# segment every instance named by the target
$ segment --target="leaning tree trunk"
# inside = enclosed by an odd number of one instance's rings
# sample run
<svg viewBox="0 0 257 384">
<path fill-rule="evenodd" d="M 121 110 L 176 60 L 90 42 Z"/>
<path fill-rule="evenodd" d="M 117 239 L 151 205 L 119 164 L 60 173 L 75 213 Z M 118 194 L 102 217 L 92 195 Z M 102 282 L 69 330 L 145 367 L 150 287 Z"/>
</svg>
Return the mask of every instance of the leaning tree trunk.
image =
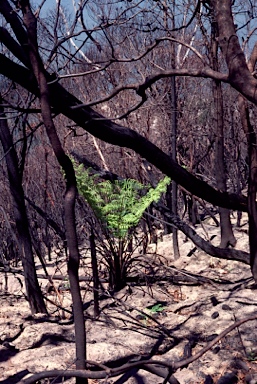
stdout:
<svg viewBox="0 0 257 384">
<path fill-rule="evenodd" d="M 21 0 L 19 3 L 23 13 L 23 19 L 28 35 L 28 49 L 31 66 L 39 87 L 39 96 L 42 116 L 48 138 L 58 161 L 64 172 L 66 180 L 66 189 L 64 199 L 64 209 L 66 236 L 69 255 L 68 262 L 68 272 L 72 299 L 75 331 L 76 353 L 76 369 L 80 369 L 84 370 L 86 367 L 86 339 L 85 324 L 83 312 L 83 306 L 80 289 L 78 272 L 79 270 L 79 254 L 76 229 L 75 220 L 75 202 L 77 193 L 75 172 L 71 161 L 64 151 L 56 130 L 52 117 L 50 102 L 50 95 L 44 66 L 38 51 L 37 34 L 37 21 L 32 11 L 28 0 Z M 87 379 L 77 377 L 76 382 L 78 384 L 87 383 Z"/>
<path fill-rule="evenodd" d="M 250 263 L 251 269 L 255 283 L 257 283 L 257 207 L 256 203 L 257 183 L 257 139 L 255 130 L 250 121 L 250 117 L 248 103 L 242 95 L 239 95 L 238 100 L 241 122 L 243 128 L 248 142 L 249 167 L 248 186 L 248 208 L 249 230 Z M 257 58 L 257 42 L 253 49 L 248 65 L 250 71 L 253 72 L 256 64 Z"/>
<path fill-rule="evenodd" d="M 7 123 L 7 119 L 1 106 L 0 107 L 0 140 L 4 150 L 10 188 L 13 201 L 13 209 L 15 222 L 18 236 L 20 253 L 23 267 L 26 291 L 27 298 L 29 303 L 32 314 L 39 313 L 47 313 L 46 307 L 44 302 L 42 293 L 40 289 L 37 277 L 34 259 L 33 255 L 31 238 L 29 230 L 29 224 L 27 215 L 23 189 L 22 184 L 22 177 L 19 171 L 17 154 L 14 147 L 12 137 Z"/>
<path fill-rule="evenodd" d="M 224 124 L 223 113 L 223 103 L 221 83 L 219 80 L 213 80 L 213 95 L 215 108 L 214 113 L 215 116 L 214 121 L 216 135 L 215 146 L 215 167 L 216 181 L 217 189 L 225 193 L 227 189 L 226 182 L 226 173 L 224 161 L 224 135 L 223 128 Z M 228 209 L 220 207 L 219 210 L 220 217 L 221 237 L 220 247 L 225 248 L 230 245 L 234 247 L 236 243 L 235 237 L 233 233 L 230 217 L 230 212 Z M 212 28 L 211 54 L 212 58 L 212 65 L 214 70 L 218 72 L 218 40 L 217 23 L 213 19 L 211 28 Z"/>
</svg>

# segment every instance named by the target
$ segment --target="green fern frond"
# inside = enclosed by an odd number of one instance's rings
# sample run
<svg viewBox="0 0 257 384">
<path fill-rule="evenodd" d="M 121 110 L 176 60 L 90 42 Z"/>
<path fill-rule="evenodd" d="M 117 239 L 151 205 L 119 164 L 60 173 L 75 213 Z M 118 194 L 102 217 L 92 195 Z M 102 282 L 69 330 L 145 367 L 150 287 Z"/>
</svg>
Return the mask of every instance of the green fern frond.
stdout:
<svg viewBox="0 0 257 384">
<path fill-rule="evenodd" d="M 77 184 L 79 193 L 83 196 L 97 216 L 99 220 L 106 224 L 108 229 L 112 232 L 113 236 L 123 239 L 126 237 L 130 228 L 137 226 L 145 210 L 149 207 L 151 203 L 156 202 L 160 199 L 161 194 L 165 192 L 170 181 L 169 177 L 166 177 L 158 183 L 157 188 L 152 188 L 142 185 L 137 181 L 132 179 L 118 180 L 112 183 L 110 181 L 98 182 L 97 175 L 90 176 L 89 171 L 85 170 L 82 165 L 78 165 L 73 161 L 74 168 L 76 173 Z M 145 189 L 147 191 L 145 195 L 140 196 Z"/>
</svg>

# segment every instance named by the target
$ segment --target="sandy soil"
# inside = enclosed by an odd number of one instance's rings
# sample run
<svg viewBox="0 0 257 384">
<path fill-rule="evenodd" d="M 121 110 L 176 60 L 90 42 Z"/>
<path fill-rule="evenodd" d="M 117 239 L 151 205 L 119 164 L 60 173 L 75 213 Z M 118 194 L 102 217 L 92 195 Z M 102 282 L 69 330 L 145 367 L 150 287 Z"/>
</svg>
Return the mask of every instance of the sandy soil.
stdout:
<svg viewBox="0 0 257 384">
<path fill-rule="evenodd" d="M 217 335 L 236 321 L 251 315 L 257 315 L 257 299 L 250 273 L 249 267 L 238 262 L 215 259 L 197 249 L 189 258 L 188 253 L 195 247 L 190 241 L 184 242 L 184 236 L 179 235 L 181 258 L 177 261 L 173 261 L 171 236 L 165 236 L 163 242 L 158 243 L 157 255 L 153 254 L 154 246 L 149 246 L 149 254 L 142 258 L 137 268 L 145 273 L 141 286 L 129 285 L 113 297 L 106 297 L 100 301 L 101 314 L 97 320 L 93 319 L 92 293 L 90 287 L 82 282 L 82 291 L 85 308 L 88 347 L 87 354 L 89 360 L 103 363 L 113 360 L 135 361 L 139 357 L 154 354 L 154 359 L 168 362 L 180 360 L 188 356 L 191 350 L 193 356 Z M 53 291 L 47 293 L 49 317 L 42 315 L 30 316 L 28 304 L 25 299 L 22 276 L 0 273 L 0 384 L 8 384 L 17 383 L 27 375 L 47 369 L 68 369 L 75 368 L 74 330 L 70 315 L 57 308 L 53 303 L 61 305 L 71 311 L 71 301 L 66 279 L 62 283 L 63 290 L 57 295 Z M 251 321 L 240 326 L 228 334 L 199 359 L 188 366 L 176 372 L 175 376 L 180 384 L 193 383 L 257 383 L 257 321 Z M 163 379 L 139 369 L 127 382 L 132 383 L 142 383 L 155 384 L 162 383 Z M 205 237 L 215 235 L 213 242 L 215 246 L 219 241 L 219 230 L 210 222 L 204 224 L 204 232 L 201 226 L 196 230 Z M 234 230 L 237 238 L 237 249 L 247 250 L 247 235 L 244 227 Z M 174 275 L 181 274 L 185 276 L 189 273 L 195 274 L 195 284 L 174 283 Z M 66 277 L 65 262 L 57 266 L 53 264 L 47 268 L 51 274 L 62 274 Z M 153 284 L 150 282 L 151 270 L 168 279 Z M 40 280 L 43 291 L 47 292 L 47 281 Z M 117 378 L 112 378 L 101 382 L 114 383 Z M 205 282 L 197 279 L 196 275 L 207 278 Z M 74 383 L 75 379 L 68 379 L 67 383 Z M 62 382 L 50 380 L 41 383 Z M 90 380 L 91 384 L 102 381 Z M 4 290 L 7 281 L 8 293 Z M 88 273 L 81 269 L 81 275 Z"/>
</svg>

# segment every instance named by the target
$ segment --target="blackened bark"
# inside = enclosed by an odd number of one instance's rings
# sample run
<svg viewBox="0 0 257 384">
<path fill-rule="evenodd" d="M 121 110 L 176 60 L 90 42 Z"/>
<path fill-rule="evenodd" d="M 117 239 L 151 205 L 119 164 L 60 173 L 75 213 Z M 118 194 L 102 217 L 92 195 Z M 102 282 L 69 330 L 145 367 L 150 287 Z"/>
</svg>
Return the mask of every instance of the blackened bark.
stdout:
<svg viewBox="0 0 257 384">
<path fill-rule="evenodd" d="M 218 24 L 219 37 L 218 42 L 226 61 L 229 72 L 229 84 L 236 89 L 250 101 L 257 105 L 257 95 L 256 91 L 257 81 L 249 70 L 244 53 L 241 48 L 235 29 L 235 25 L 232 11 L 231 0 L 211 0 L 210 2 L 214 8 L 215 18 Z"/>
<path fill-rule="evenodd" d="M 175 75 L 171 79 L 171 110 L 172 108 L 171 114 L 172 136 L 171 143 L 172 141 L 172 160 L 177 163 L 177 101 L 176 82 Z M 176 216 L 178 213 L 178 186 L 176 182 L 172 180 L 172 211 Z M 173 226 L 172 229 L 173 241 L 173 245 L 174 259 L 176 260 L 180 257 L 178 241 L 178 232 L 177 228 Z M 173 50 L 172 54 L 175 55 L 175 53 Z M 174 62 L 174 56 L 173 59 Z"/>
<path fill-rule="evenodd" d="M 250 163 L 248 191 L 248 207 L 249 229 L 249 235 L 250 257 L 250 262 L 252 274 L 256 284 L 257 284 L 257 215 L 256 204 L 257 182 L 257 150 L 256 146 L 257 144 L 256 140 L 256 136 L 253 131 L 249 140 L 249 149 Z"/>
<path fill-rule="evenodd" d="M 215 154 L 215 165 L 216 183 L 217 189 L 223 192 L 226 192 L 226 180 L 224 162 L 224 144 L 223 127 L 223 123 L 221 120 L 222 113 L 219 107 L 215 112 L 217 120 L 216 133 L 216 138 L 215 145 L 216 143 Z M 220 248 L 226 248 L 230 246 L 234 247 L 236 245 L 236 241 L 235 237 L 233 233 L 232 226 L 230 218 L 230 210 L 226 208 L 220 207 L 219 209 L 220 221 L 221 235 Z M 216 106 L 219 104 L 221 95 L 220 90 L 215 84 L 214 87 L 214 91 L 216 102 L 217 102 Z"/>
<path fill-rule="evenodd" d="M 175 163 L 177 162 L 177 101 L 176 82 L 176 77 L 172 75 L 170 85 L 171 87 L 169 95 L 170 107 L 171 139 L 170 138 L 171 148 L 171 152 L 170 156 Z M 175 180 L 172 180 L 171 189 L 169 186 L 166 193 L 167 197 L 167 204 L 170 209 L 173 213 L 177 215 L 178 211 L 178 186 Z M 180 257 L 178 241 L 178 232 L 177 228 L 173 226 L 171 227 L 168 226 L 167 233 L 170 233 L 172 230 L 173 248 L 173 252 L 175 261 Z M 175 47 L 173 43 L 170 50 L 171 60 L 171 64 L 172 68 L 175 68 Z M 167 29 L 167 15 L 165 12 L 164 17 L 164 22 Z M 172 21 L 173 29 L 175 26 L 175 21 L 172 17 Z M 175 8 L 175 1 L 173 4 L 173 12 Z"/>
<path fill-rule="evenodd" d="M 3 109 L 0 105 L 0 139 L 4 150 L 10 188 L 13 201 L 13 209 L 17 232 L 20 245 L 19 248 L 23 267 L 27 298 L 30 306 L 31 312 L 33 314 L 41 312 L 43 313 L 47 313 L 46 307 L 44 302 L 42 293 L 39 286 L 36 272 L 34 259 L 33 255 L 31 238 L 29 230 L 29 224 L 26 209 L 21 177 L 19 170 L 17 154 L 14 147 L 12 137 L 9 130 L 6 117 L 4 113 Z"/>
<path fill-rule="evenodd" d="M 229 73 L 230 84 L 249 100 L 257 105 L 256 86 L 256 80 L 252 74 L 254 66 L 256 62 L 257 52 L 257 47 L 255 46 L 248 65 L 243 52 L 240 46 L 238 38 L 235 31 L 235 28 L 230 0 L 213 0 L 212 3 L 214 7 L 219 30 L 219 44 L 228 67 Z M 257 217 L 256 202 L 257 180 L 257 147 L 256 134 L 250 123 L 248 108 L 243 98 L 239 96 L 239 104 L 242 124 L 245 130 L 248 142 L 249 166 L 248 197 L 249 234 L 250 258 L 251 268 L 255 282 L 257 283 Z"/>
<path fill-rule="evenodd" d="M 257 282 L 257 213 L 256 204 L 257 182 L 257 141 L 256 134 L 253 127 L 250 122 L 249 109 L 246 101 L 243 96 L 239 96 L 239 108 L 241 120 L 242 125 L 246 135 L 248 143 L 249 166 L 248 189 L 248 208 L 249 230 L 250 263 L 253 276 L 256 284 Z"/>
<path fill-rule="evenodd" d="M 171 107 L 171 136 L 172 134 L 171 141 L 171 156 L 173 161 L 177 164 L 177 98 L 176 81 L 176 77 L 172 75 L 171 80 L 171 91 L 170 95 Z M 177 183 L 174 179 L 172 182 L 172 204 L 171 208 L 172 212 L 176 215 L 178 214 L 178 187 Z M 178 236 L 178 231 L 176 227 L 172 226 L 173 247 L 174 257 L 175 260 L 179 259 L 180 255 L 179 251 Z M 175 45 L 173 43 L 171 46 L 171 62 L 172 68 L 176 68 L 176 61 L 175 57 L 176 57 Z M 175 15 L 176 4 L 175 0 L 173 2 L 172 16 L 171 20 L 172 28 L 175 29 L 175 19 L 174 15 Z M 167 6 L 164 11 L 164 24 L 167 30 L 168 25 L 167 14 Z"/>
<path fill-rule="evenodd" d="M 98 272 L 97 257 L 96 252 L 95 237 L 94 232 L 92 227 L 91 229 L 90 242 L 91 256 L 91 260 L 93 279 L 93 287 L 94 307 L 94 316 L 95 318 L 99 316 L 100 312 L 99 305 L 99 279 Z"/>
<path fill-rule="evenodd" d="M 23 20 L 27 30 L 28 36 L 28 46 L 30 62 L 36 79 L 38 83 L 42 117 L 50 143 L 57 159 L 65 174 L 66 182 L 66 189 L 64 199 L 64 209 L 66 236 L 69 255 L 68 262 L 68 270 L 71 293 L 72 298 L 75 330 L 76 350 L 76 369 L 86 369 L 86 336 L 82 302 L 80 290 L 78 273 L 79 269 L 79 254 L 75 221 L 75 203 L 77 191 L 75 174 L 72 163 L 68 156 L 65 154 L 55 128 L 51 113 L 50 98 L 47 81 L 43 64 L 38 52 L 37 35 L 37 21 L 32 11 L 28 0 L 22 0 L 18 1 L 23 13 Z M 87 383 L 86 379 L 77 378 L 77 384 Z"/>
<path fill-rule="evenodd" d="M 215 144 L 215 172 L 217 189 L 225 193 L 227 189 L 226 182 L 226 173 L 224 159 L 224 135 L 223 103 L 221 83 L 219 80 L 213 80 L 213 94 L 215 110 L 214 111 L 214 121 L 216 137 Z M 224 207 L 220 207 L 219 210 L 220 219 L 221 237 L 220 248 L 227 248 L 230 244 L 233 248 L 237 242 L 233 233 L 230 217 L 230 211 Z M 218 59 L 218 27 L 213 13 L 212 15 L 211 32 L 211 46 L 212 68 L 217 71 L 219 70 Z"/>
<path fill-rule="evenodd" d="M 256 204 L 257 182 L 257 139 L 255 130 L 251 123 L 250 118 L 248 103 L 242 95 L 239 95 L 238 100 L 240 115 L 242 126 L 246 135 L 248 144 L 249 166 L 248 189 L 248 207 L 249 229 L 249 238 L 250 256 L 250 260 L 251 270 L 256 284 L 257 282 L 257 211 Z M 248 63 L 249 71 L 253 72 L 257 59 L 257 43 L 256 43 L 251 54 L 250 58 Z"/>
<path fill-rule="evenodd" d="M 198 210 L 196 201 L 194 196 L 188 196 L 187 200 L 188 208 L 188 213 L 190 224 L 191 222 L 193 226 L 200 223 L 199 217 L 198 214 Z"/>
<path fill-rule="evenodd" d="M 117 291 L 121 290 L 125 285 L 126 283 L 123 274 L 123 269 L 122 260 L 124 249 L 124 241 L 121 239 L 119 239 L 118 250 L 118 254 L 116 251 L 113 256 L 114 260 L 114 272 L 115 276 L 114 283 L 114 290 Z"/>
</svg>

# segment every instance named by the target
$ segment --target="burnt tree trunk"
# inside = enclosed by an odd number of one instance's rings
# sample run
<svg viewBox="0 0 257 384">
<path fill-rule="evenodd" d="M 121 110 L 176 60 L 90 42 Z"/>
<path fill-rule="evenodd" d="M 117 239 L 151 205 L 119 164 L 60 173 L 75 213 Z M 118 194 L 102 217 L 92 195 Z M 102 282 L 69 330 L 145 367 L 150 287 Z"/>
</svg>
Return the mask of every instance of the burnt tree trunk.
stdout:
<svg viewBox="0 0 257 384">
<path fill-rule="evenodd" d="M 223 103 L 221 83 L 219 80 L 213 80 L 213 95 L 215 108 L 214 113 L 214 122 L 216 135 L 215 146 L 215 165 L 216 183 L 218 191 L 226 192 L 227 188 L 226 183 L 226 173 L 224 159 L 224 135 L 223 128 L 224 124 L 223 113 Z M 233 248 L 237 242 L 233 233 L 230 217 L 230 212 L 227 208 L 220 207 L 219 209 L 221 233 L 221 237 L 220 248 L 227 248 L 230 244 Z M 214 70 L 218 71 L 219 68 L 218 63 L 218 27 L 216 21 L 212 19 L 211 47 L 212 65 Z"/>
<path fill-rule="evenodd" d="M 257 143 L 256 134 L 250 122 L 249 109 L 246 101 L 240 94 L 239 99 L 239 108 L 242 126 L 243 126 L 248 142 L 249 166 L 248 189 L 248 208 L 249 230 L 250 263 L 251 269 L 255 283 L 257 283 L 257 217 L 256 199 L 257 187 Z"/>
<path fill-rule="evenodd" d="M 90 240 L 91 260 L 92 269 L 93 281 L 93 288 L 94 308 L 94 317 L 96 318 L 98 317 L 100 313 L 99 304 L 99 279 L 98 270 L 97 259 L 96 248 L 94 231 L 92 227 L 91 228 L 91 234 L 89 240 Z"/>
<path fill-rule="evenodd" d="M 255 132 L 252 132 L 249 138 L 248 145 L 249 143 L 249 158 L 250 162 L 249 167 L 249 173 L 248 196 L 248 207 L 249 229 L 249 236 L 250 256 L 250 260 L 251 270 L 256 284 L 257 282 L 257 214 L 256 203 L 257 181 L 257 151 L 256 144 L 257 146 L 256 136 Z"/>
<path fill-rule="evenodd" d="M 176 81 L 176 77 L 172 75 L 171 80 L 170 98 L 171 118 L 171 157 L 174 162 L 177 162 L 177 98 Z M 171 191 L 168 187 L 168 193 L 171 194 L 171 205 L 170 207 L 173 213 L 176 215 L 178 214 L 178 186 L 175 180 L 172 180 L 172 184 Z M 178 229 L 174 226 L 172 226 L 173 250 L 175 260 L 179 259 L 180 255 L 179 251 L 178 236 Z M 175 46 L 172 42 L 171 47 L 171 67 L 175 69 L 175 61 L 176 63 L 175 54 Z M 175 12 L 175 0 L 173 3 L 173 9 L 171 21 L 173 30 L 175 27 L 175 20 L 174 16 Z M 164 24 L 168 31 L 168 21 L 167 14 L 165 11 L 164 18 Z"/>
<path fill-rule="evenodd" d="M 55 155 L 60 165 L 64 172 L 66 180 L 66 189 L 64 199 L 64 209 L 66 236 L 69 255 L 68 260 L 68 271 L 73 307 L 76 348 L 76 369 L 84 370 L 86 367 L 86 339 L 85 324 L 83 312 L 83 305 L 80 291 L 78 271 L 79 271 L 79 254 L 75 220 L 75 202 L 77 193 L 75 172 L 71 161 L 64 151 L 56 130 L 52 117 L 51 111 L 49 90 L 44 66 L 38 51 L 37 34 L 37 21 L 32 11 L 28 0 L 21 0 L 19 3 L 23 13 L 23 21 L 27 30 L 28 38 L 28 49 L 31 66 L 38 84 L 42 116 L 48 138 L 53 149 Z M 77 384 L 87 383 L 87 379 L 77 378 L 76 381 Z"/>
<path fill-rule="evenodd" d="M 19 244 L 19 249 L 23 267 L 27 299 L 29 303 L 32 314 L 39 313 L 47 313 L 46 307 L 44 302 L 42 293 L 40 289 L 37 277 L 33 254 L 31 238 L 29 230 L 29 224 L 27 215 L 23 189 L 22 184 L 22 177 L 19 170 L 17 154 L 14 147 L 12 137 L 9 130 L 6 117 L 2 107 L 0 107 L 0 140 L 4 150 L 10 188 L 13 201 L 13 209 Z"/>
<path fill-rule="evenodd" d="M 174 75 L 171 79 L 171 110 L 172 108 L 171 115 L 172 137 L 172 158 L 176 163 L 177 159 L 177 102 L 176 83 L 176 79 Z M 178 186 L 176 182 L 172 180 L 172 211 L 176 216 L 178 213 Z M 173 241 L 173 245 L 174 259 L 176 260 L 180 257 L 178 241 L 178 229 L 173 226 L 172 229 Z M 172 53 L 175 55 L 175 52 Z"/>
<path fill-rule="evenodd" d="M 248 141 L 249 168 L 248 187 L 248 207 L 249 229 L 250 264 L 251 270 L 256 284 L 257 282 L 257 209 L 256 204 L 257 182 L 257 139 L 255 130 L 250 121 L 249 109 L 248 104 L 244 97 L 241 95 L 239 95 L 238 102 L 241 120 L 242 125 Z M 257 57 L 257 44 L 255 44 L 248 64 L 249 69 L 252 73 L 256 65 Z"/>
<path fill-rule="evenodd" d="M 176 77 L 172 75 L 171 79 L 169 97 L 169 106 L 171 110 L 170 118 L 171 128 L 171 157 L 174 162 L 177 162 L 177 102 L 176 81 Z M 166 195 L 167 197 L 167 205 L 176 216 L 178 212 L 178 186 L 175 180 L 172 180 L 172 185 L 168 187 Z M 178 241 L 178 229 L 174 226 L 171 227 L 167 226 L 167 233 L 170 233 L 172 231 L 174 260 L 176 260 L 180 257 Z M 172 43 L 170 48 L 171 66 L 173 68 L 175 68 L 175 47 L 173 43 Z M 164 15 L 164 25 L 168 33 L 168 24 L 167 5 L 165 0 Z M 175 20 L 174 16 L 175 6 L 175 0 L 173 3 L 173 10 L 172 14 L 171 23 L 173 30 L 175 27 Z"/>
</svg>

